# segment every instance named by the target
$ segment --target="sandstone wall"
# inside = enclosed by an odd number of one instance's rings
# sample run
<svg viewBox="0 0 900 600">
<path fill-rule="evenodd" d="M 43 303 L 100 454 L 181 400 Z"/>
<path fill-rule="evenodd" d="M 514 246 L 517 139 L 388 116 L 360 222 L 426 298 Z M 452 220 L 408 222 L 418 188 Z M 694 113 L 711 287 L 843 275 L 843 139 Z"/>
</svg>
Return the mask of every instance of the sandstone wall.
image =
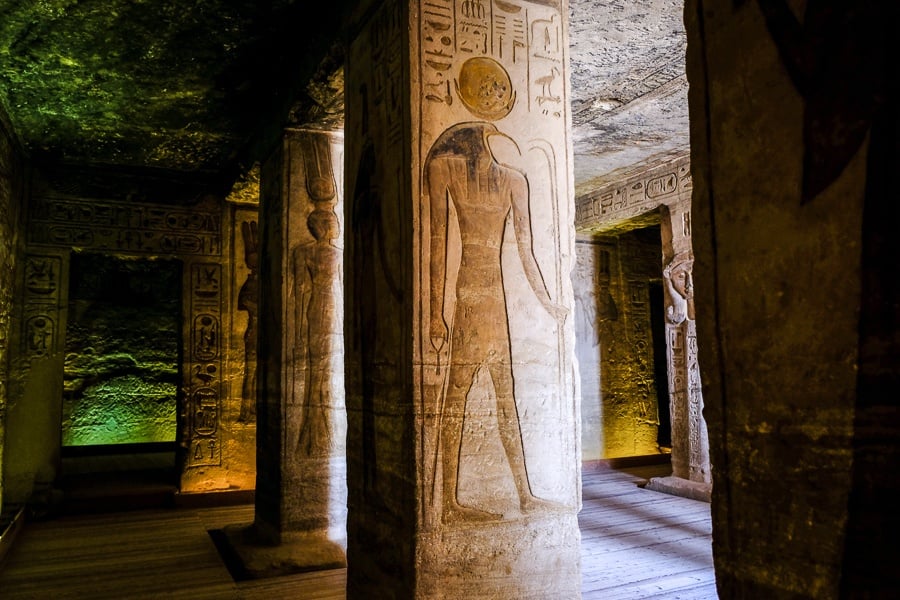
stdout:
<svg viewBox="0 0 900 600">
<path fill-rule="evenodd" d="M 6 418 L 8 406 L 8 366 L 10 347 L 11 322 L 13 309 L 15 272 L 20 240 L 19 236 L 23 199 L 23 167 L 21 157 L 9 123 L 4 112 L 0 109 L 0 474 L 3 473 L 5 460 Z M 2 511 L 4 496 L 4 482 L 0 476 L 0 511 Z"/>
</svg>

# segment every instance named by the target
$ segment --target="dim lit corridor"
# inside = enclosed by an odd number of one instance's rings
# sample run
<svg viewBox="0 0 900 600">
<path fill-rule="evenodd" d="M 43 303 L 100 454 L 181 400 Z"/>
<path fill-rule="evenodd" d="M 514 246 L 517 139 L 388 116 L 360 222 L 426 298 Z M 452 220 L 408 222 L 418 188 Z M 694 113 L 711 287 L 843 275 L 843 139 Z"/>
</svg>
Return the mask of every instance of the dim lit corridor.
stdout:
<svg viewBox="0 0 900 600">
<path fill-rule="evenodd" d="M 0 586 L 5 600 L 44 598 L 211 598 L 265 598 L 344 599 L 346 571 L 342 569 L 259 580 L 234 581 L 208 532 L 232 523 L 252 520 L 253 505 L 245 504 L 230 507 L 161 509 L 63 517 L 29 524 L 22 532 L 17 545 L 0 570 Z M 583 475 L 583 508 L 579 516 L 582 533 L 582 559 L 583 599 L 651 598 L 716 599 L 710 540 L 710 504 L 639 488 L 648 478 L 667 473 L 667 464 L 614 470 L 602 467 L 586 468 Z"/>
</svg>

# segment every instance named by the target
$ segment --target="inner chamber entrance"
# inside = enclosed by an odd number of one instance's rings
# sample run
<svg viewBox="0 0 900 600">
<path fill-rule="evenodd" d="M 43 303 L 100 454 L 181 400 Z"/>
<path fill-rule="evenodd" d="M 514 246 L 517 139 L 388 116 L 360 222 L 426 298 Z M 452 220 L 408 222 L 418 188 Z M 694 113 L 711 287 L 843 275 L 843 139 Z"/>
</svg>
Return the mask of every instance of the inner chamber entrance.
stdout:
<svg viewBox="0 0 900 600">
<path fill-rule="evenodd" d="M 578 267 L 573 281 L 576 297 L 576 345 L 582 382 L 582 439 L 583 457 L 586 461 L 667 455 L 671 449 L 671 434 L 669 413 L 669 393 L 662 285 L 662 246 L 660 225 L 642 223 L 626 231 L 593 236 L 577 243 Z"/>
<path fill-rule="evenodd" d="M 144 472 L 147 478 L 165 479 L 171 485 L 175 480 L 175 449 L 180 380 L 182 265 L 178 260 L 133 259 L 86 253 L 74 253 L 71 260 L 61 435 L 63 474 L 69 477 L 101 473 Z"/>
</svg>

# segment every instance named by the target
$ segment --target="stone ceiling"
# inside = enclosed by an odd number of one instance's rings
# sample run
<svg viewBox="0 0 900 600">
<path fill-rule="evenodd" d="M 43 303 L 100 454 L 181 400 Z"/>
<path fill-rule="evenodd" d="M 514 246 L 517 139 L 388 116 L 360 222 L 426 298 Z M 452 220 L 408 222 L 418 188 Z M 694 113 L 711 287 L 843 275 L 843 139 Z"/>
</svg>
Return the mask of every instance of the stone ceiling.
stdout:
<svg viewBox="0 0 900 600">
<path fill-rule="evenodd" d="M 315 15 L 304 0 L 0 0 L 0 99 L 22 141 L 37 161 L 214 173 L 231 172 L 252 153 L 253 143 L 261 143 L 259 132 L 281 128 L 271 115 L 285 115 L 300 97 L 315 110 L 329 111 L 328 93 L 333 64 L 323 60 L 336 38 L 344 3 L 316 3 Z M 685 35 L 682 23 L 683 0 L 570 0 L 570 29 L 576 192 L 584 193 L 623 169 L 687 150 L 688 144 L 686 85 L 684 74 Z M 318 75 L 322 94 L 311 93 L 305 83 Z"/>
<path fill-rule="evenodd" d="M 571 93 L 574 133 L 576 195 L 581 195 L 629 169 L 685 153 L 689 150 L 687 84 L 685 73 L 686 36 L 683 23 L 684 0 L 570 0 Z"/>
</svg>

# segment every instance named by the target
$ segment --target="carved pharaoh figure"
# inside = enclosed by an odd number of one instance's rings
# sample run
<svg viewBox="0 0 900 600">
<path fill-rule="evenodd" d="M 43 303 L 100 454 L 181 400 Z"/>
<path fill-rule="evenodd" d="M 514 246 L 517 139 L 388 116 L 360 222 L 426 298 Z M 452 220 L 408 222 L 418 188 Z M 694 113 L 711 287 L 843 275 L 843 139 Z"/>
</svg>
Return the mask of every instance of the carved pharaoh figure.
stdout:
<svg viewBox="0 0 900 600">
<path fill-rule="evenodd" d="M 510 467 L 523 512 L 553 505 L 534 496 L 526 467 L 523 442 L 515 396 L 510 336 L 501 262 L 501 249 L 508 220 L 513 224 L 519 256 L 531 288 L 544 307 L 561 325 L 567 310 L 555 304 L 550 295 L 533 252 L 529 203 L 529 183 L 524 173 L 495 159 L 490 147 L 490 137 L 503 135 L 491 123 L 462 123 L 449 128 L 435 142 L 425 162 L 425 184 L 431 208 L 430 295 L 430 339 L 440 364 L 447 365 L 441 399 L 439 437 L 435 458 L 441 457 L 443 490 L 443 521 L 496 519 L 499 515 L 462 505 L 458 499 L 460 451 L 467 395 L 481 368 L 488 371 L 495 395 L 500 438 Z M 457 273 L 448 273 L 448 219 L 455 214 L 462 248 Z M 445 303 L 445 287 L 455 279 L 456 283 L 452 296 L 455 305 L 451 310 Z"/>
</svg>

